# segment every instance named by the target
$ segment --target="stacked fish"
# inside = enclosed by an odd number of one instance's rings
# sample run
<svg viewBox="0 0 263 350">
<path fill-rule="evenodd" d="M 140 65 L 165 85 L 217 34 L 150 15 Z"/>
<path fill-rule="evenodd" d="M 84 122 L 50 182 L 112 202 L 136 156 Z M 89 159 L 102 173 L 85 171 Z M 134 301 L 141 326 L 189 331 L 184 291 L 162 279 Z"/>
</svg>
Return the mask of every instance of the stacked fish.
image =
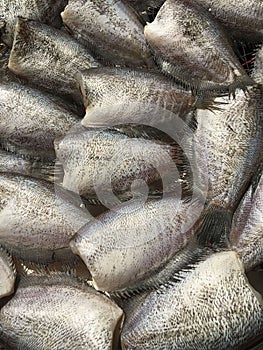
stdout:
<svg viewBox="0 0 263 350">
<path fill-rule="evenodd" d="M 159 350 L 163 349 L 194 350 L 245 349 L 258 343 L 263 336 L 263 296 L 250 285 L 246 273 L 263 263 L 263 88 L 263 0 L 165 0 L 55 0 L 0 0 L 0 260 L 0 337 L 7 349 Z M 252 69 L 244 69 L 240 56 L 243 48 L 247 52 L 243 61 L 255 61 Z"/>
</svg>

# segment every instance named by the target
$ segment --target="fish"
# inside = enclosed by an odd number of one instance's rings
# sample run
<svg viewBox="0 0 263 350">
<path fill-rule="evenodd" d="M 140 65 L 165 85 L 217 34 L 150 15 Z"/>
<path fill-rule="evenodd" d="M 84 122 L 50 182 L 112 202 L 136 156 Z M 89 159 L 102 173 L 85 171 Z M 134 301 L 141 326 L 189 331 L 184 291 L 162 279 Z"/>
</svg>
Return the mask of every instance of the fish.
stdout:
<svg viewBox="0 0 263 350">
<path fill-rule="evenodd" d="M 62 26 L 62 22 L 60 17 L 60 13 L 67 4 L 67 0 L 56 0 L 54 3 L 54 0 L 22 0 L 16 1 L 2 0 L 0 4 L 0 26 L 2 33 L 1 39 L 10 47 L 12 46 L 13 37 L 16 21 L 18 16 L 26 17 L 58 27 Z"/>
<path fill-rule="evenodd" d="M 234 251 L 221 251 L 211 255 L 199 263 L 186 274 L 182 273 L 180 282 L 171 283 L 151 293 L 143 300 L 134 307 L 125 321 L 121 337 L 122 349 L 127 350 L 135 349 L 154 350 L 160 349 L 201 350 L 213 350 L 235 349 L 261 332 L 263 328 L 263 302 L 262 297 L 248 282 L 241 262 Z"/>
<path fill-rule="evenodd" d="M 76 232 L 93 217 L 85 209 L 80 198 L 60 187 L 43 180 L 36 179 L 21 175 L 5 173 L 0 173 L 0 189 L 1 193 L 0 212 L 0 244 L 10 253 L 14 256 L 23 260 L 41 263 L 47 263 L 57 261 L 74 261 L 76 257 L 70 252 L 69 242 Z"/>
<path fill-rule="evenodd" d="M 235 0 L 230 3 L 226 1 L 222 0 L 218 1 L 210 0 L 198 0 L 194 2 L 200 4 L 203 8 L 211 13 L 221 24 L 225 26 L 227 31 L 232 35 L 233 35 L 240 40 L 247 40 L 251 42 L 262 41 L 263 37 L 263 4 L 261 0 L 255 0 L 251 1 L 243 0 L 239 1 Z"/>
<path fill-rule="evenodd" d="M 0 145 L 5 150 L 13 152 L 19 155 L 33 159 L 47 160 L 51 161 L 55 159 L 54 142 L 55 138 L 60 137 L 67 133 L 72 127 L 80 121 L 79 117 L 63 106 L 63 101 L 59 98 L 54 97 L 35 89 L 19 83 L 8 82 L 0 84 Z"/>
<path fill-rule="evenodd" d="M 110 126 L 120 124 L 132 123 L 152 125 L 154 126 L 158 124 L 162 118 L 162 114 L 165 113 L 165 119 L 174 118 L 173 114 L 183 119 L 189 113 L 193 110 L 194 106 L 198 104 L 190 91 L 185 90 L 178 86 L 172 81 L 159 73 L 142 69 L 132 70 L 128 68 L 114 68 L 104 67 L 102 68 L 93 68 L 78 75 L 78 83 L 86 110 L 86 113 L 82 121 L 83 127 L 93 127 Z M 170 111 L 171 113 L 165 112 Z"/>
<path fill-rule="evenodd" d="M 156 68 L 149 49 L 146 43 L 143 32 L 143 24 L 138 15 L 126 2 L 113 0 L 70 0 L 61 15 L 64 24 L 70 31 L 75 38 L 82 43 L 99 59 L 105 64 L 133 67 L 143 67 Z"/>
<path fill-rule="evenodd" d="M 6 250 L 1 247 L 0 248 L 0 298 L 2 298 L 10 295 L 14 293 L 14 289 L 16 278 L 16 270 L 15 266 L 11 257 Z"/>
<path fill-rule="evenodd" d="M 17 21 L 15 29 L 14 40 L 9 59 L 8 66 L 12 72 L 38 87 L 59 95 L 70 97 L 77 102 L 81 103 L 81 96 L 77 88 L 75 76 L 78 71 L 101 66 L 85 48 L 66 33 L 39 22 L 19 17 Z"/>
<path fill-rule="evenodd" d="M 253 81 L 246 73 L 240 64 L 233 50 L 230 42 L 227 36 L 220 26 L 213 18 L 210 13 L 205 11 L 199 4 L 184 0 L 166 0 L 158 12 L 153 22 L 146 25 L 144 29 L 145 36 L 155 56 L 156 63 L 162 72 L 167 75 L 172 77 L 185 86 L 189 87 L 195 92 L 200 93 L 204 91 L 223 91 L 233 94 L 238 87 L 244 88 L 248 85 L 254 85 Z"/>
<path fill-rule="evenodd" d="M 263 219 L 262 215 L 263 205 L 263 177 L 261 174 L 258 184 L 254 191 L 252 184 L 240 203 L 238 208 L 234 215 L 232 227 L 229 240 L 230 240 L 231 248 L 237 252 L 247 272 L 263 262 Z"/>
<path fill-rule="evenodd" d="M 252 76 L 256 83 L 263 85 L 263 45 L 258 51 L 255 57 L 255 61 L 254 66 L 255 64 L 254 70 L 252 74 Z"/>
<path fill-rule="evenodd" d="M 139 128 L 122 125 L 115 128 L 93 128 L 69 133 L 63 137 L 55 140 L 54 145 L 56 154 L 56 158 L 61 166 L 62 178 L 62 186 L 88 199 L 97 198 L 105 205 L 115 204 L 140 196 L 144 196 L 146 189 L 149 197 L 157 198 L 169 193 L 180 193 L 184 196 L 191 192 L 191 170 L 189 166 L 187 157 L 179 145 L 174 140 L 170 139 L 164 134 L 160 135 L 159 139 L 154 139 L 147 135 L 147 129 L 144 125 L 141 136 Z"/>
<path fill-rule="evenodd" d="M 229 247 L 229 237 L 233 215 L 240 201 L 248 188 L 253 177 L 262 162 L 263 118 L 262 89 L 259 87 L 251 87 L 246 94 L 241 90 L 237 91 L 236 98 L 229 100 L 228 96 L 217 98 L 221 103 L 221 107 L 216 111 L 197 111 L 197 128 L 195 132 L 195 143 L 200 145 L 196 153 L 199 153 L 199 161 L 198 166 L 199 172 L 199 177 L 207 179 L 207 188 L 205 189 L 206 201 L 206 205 L 203 213 L 200 218 L 200 227 L 196 233 L 199 237 L 199 242 L 206 245 L 211 245 Z"/>
<path fill-rule="evenodd" d="M 14 349 L 68 349 L 110 350 L 115 348 L 118 338 L 123 318 L 123 312 L 114 302 L 104 295 L 97 292 L 77 279 L 65 273 L 56 273 L 52 272 L 48 275 L 34 273 L 21 279 L 16 292 L 12 299 L 8 303 L 4 305 L 0 312 L 0 328 L 1 338 Z"/>
<path fill-rule="evenodd" d="M 115 207 L 107 213 L 103 214 L 80 229 L 70 242 L 71 251 L 80 256 L 86 265 L 92 276 L 92 284 L 96 289 L 121 295 L 131 288 L 135 293 L 149 276 L 153 276 L 147 288 L 153 287 L 156 283 L 154 276 L 171 258 L 182 250 L 191 239 L 194 233 L 193 227 L 203 209 L 202 200 L 197 198 L 190 201 L 184 201 L 172 196 L 161 199 L 146 202 L 138 199 Z"/>
</svg>

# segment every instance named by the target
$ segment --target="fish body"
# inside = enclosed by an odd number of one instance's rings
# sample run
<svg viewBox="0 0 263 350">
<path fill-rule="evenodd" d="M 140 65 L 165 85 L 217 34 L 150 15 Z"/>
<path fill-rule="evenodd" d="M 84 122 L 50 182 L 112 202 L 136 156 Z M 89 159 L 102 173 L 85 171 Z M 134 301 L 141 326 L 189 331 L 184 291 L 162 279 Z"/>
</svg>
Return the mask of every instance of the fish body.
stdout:
<svg viewBox="0 0 263 350">
<path fill-rule="evenodd" d="M 61 184 L 66 188 L 88 198 L 97 196 L 107 203 L 112 197 L 113 202 L 130 199 L 136 194 L 144 193 L 145 183 L 148 187 L 149 191 L 149 195 L 162 196 L 163 193 L 176 192 L 176 189 L 183 187 L 186 191 L 187 183 L 184 181 L 185 175 L 183 171 L 181 150 L 177 144 L 169 144 L 162 140 L 154 140 L 143 137 L 137 137 L 133 133 L 129 134 L 129 127 L 121 129 L 90 129 L 74 133 L 69 133 L 64 137 L 55 141 L 56 156 L 63 168 L 64 176 Z M 177 170 L 177 166 L 182 168 L 180 174 Z"/>
<path fill-rule="evenodd" d="M 31 275 L 21 280 L 15 295 L 1 310 L 0 315 L 0 327 L 1 337 L 14 349 L 70 349 L 110 350 L 114 348 L 123 316 L 122 310 L 112 301 L 105 296 L 97 292 L 90 287 L 84 285 L 72 277 L 62 273 L 57 273 L 46 276 Z"/>
<path fill-rule="evenodd" d="M 55 138 L 62 136 L 77 123 L 79 122 L 79 117 L 63 106 L 63 101 L 60 99 L 21 84 L 15 83 L 0 83 L 0 143 L 3 148 L 16 154 L 35 159 L 54 159 L 55 156 L 53 143 Z"/>
<path fill-rule="evenodd" d="M 0 248 L 0 298 L 7 296 L 13 293 L 14 291 L 14 287 L 16 276 L 16 270 L 11 257 L 1 246 Z"/>
<path fill-rule="evenodd" d="M 262 85 L 263 83 L 263 48 L 262 46 L 258 52 L 257 52 L 255 60 L 255 67 L 253 72 L 252 75 L 253 78 L 257 83 Z"/>
<path fill-rule="evenodd" d="M 0 244 L 14 255 L 25 260 L 40 262 L 46 262 L 60 260 L 66 260 L 75 259 L 69 250 L 69 241 L 78 230 L 82 226 L 89 221 L 90 216 L 85 210 L 81 208 L 81 203 L 75 196 L 46 181 L 42 181 L 20 175 L 0 173 L 0 180 L 1 199 L 0 206 Z"/>
<path fill-rule="evenodd" d="M 200 350 L 213 350 L 235 349 L 261 332 L 263 328 L 263 305 L 262 296 L 249 285 L 242 265 L 235 252 L 231 251 L 226 251 L 214 254 L 198 264 L 186 275 L 182 274 L 180 282 L 169 284 L 151 293 L 134 308 L 133 312 L 129 311 L 129 316 L 125 322 L 122 334 L 122 348 L 126 350 L 134 349 L 138 350 L 142 349 L 157 350 L 161 349 Z"/>
<path fill-rule="evenodd" d="M 263 34 L 263 4 L 261 0 L 255 0 L 251 1 L 243 0 L 240 1 L 236 0 L 230 2 L 223 0 L 218 1 L 214 0 L 197 0 L 196 3 L 200 4 L 203 8 L 207 10 L 221 23 L 228 29 L 231 34 L 233 34 L 242 40 L 246 39 L 250 41 L 261 40 L 262 42 Z"/>
<path fill-rule="evenodd" d="M 203 226 L 209 237 L 208 241 L 212 241 L 223 236 L 224 240 L 229 234 L 233 212 L 235 211 L 242 197 L 246 191 L 253 176 L 262 161 L 262 139 L 263 132 L 262 115 L 263 111 L 262 96 L 262 91 L 260 87 L 256 88 L 252 87 L 247 94 L 240 90 L 238 92 L 235 99 L 229 100 L 227 97 L 217 100 L 222 102 L 218 111 L 211 112 L 198 111 L 197 116 L 198 126 L 195 135 L 197 144 L 204 145 L 198 149 L 201 153 L 199 159 L 203 159 L 199 165 L 200 176 L 207 176 L 208 183 L 206 196 L 208 205 L 203 217 Z"/>
<path fill-rule="evenodd" d="M 146 25 L 144 30 L 145 36 L 155 55 L 156 61 L 163 73 L 171 76 L 185 85 L 197 91 L 204 90 L 218 90 L 234 92 L 237 87 L 241 87 L 254 84 L 252 79 L 248 77 L 238 60 L 225 33 L 211 15 L 201 7 L 187 0 L 166 0 L 158 12 L 156 17 L 152 23 Z"/>
<path fill-rule="evenodd" d="M 2 40 L 11 47 L 12 46 L 13 36 L 16 21 L 18 16 L 29 18 L 52 25 L 59 27 L 61 24 L 60 13 L 66 5 L 67 1 L 63 0 L 22 0 L 16 1 L 2 0 L 0 4 L 0 21 L 2 21 L 4 28 L 2 36 Z"/>
<path fill-rule="evenodd" d="M 137 67 L 143 66 L 154 67 L 154 64 L 143 34 L 143 25 L 134 10 L 126 2 L 111 0 L 70 0 L 64 11 L 61 15 L 64 23 L 71 31 L 77 40 L 81 41 L 86 46 L 91 49 L 95 56 L 107 63 L 124 66 Z"/>
<path fill-rule="evenodd" d="M 102 215 L 80 229 L 70 244 L 72 251 L 80 256 L 88 268 L 92 276 L 94 285 L 97 289 L 110 292 L 124 290 L 135 284 L 139 285 L 143 280 L 152 275 L 160 268 L 174 255 L 186 246 L 193 234 L 192 226 L 198 218 L 202 208 L 202 203 L 198 201 L 184 202 L 173 197 L 143 203 L 139 200 L 123 204 L 115 208 L 108 213 Z"/>
<path fill-rule="evenodd" d="M 37 86 L 57 94 L 73 97 L 78 102 L 81 98 L 76 86 L 75 76 L 78 71 L 85 70 L 90 68 L 99 66 L 95 59 L 91 56 L 87 50 L 66 33 L 38 22 L 22 18 L 18 18 L 15 30 L 14 41 L 10 55 L 8 66 L 10 70 L 19 76 L 26 79 L 31 83 Z"/>
<path fill-rule="evenodd" d="M 262 214 L 263 210 L 263 177 L 261 176 L 258 184 L 254 193 L 252 186 L 248 190 L 239 206 L 239 207 L 234 216 L 232 228 L 230 236 L 230 242 L 232 247 L 238 254 L 243 263 L 246 270 L 249 270 L 263 262 L 263 218 Z"/>
<path fill-rule="evenodd" d="M 159 73 L 143 70 L 138 70 L 111 68 L 106 67 L 91 69 L 79 75 L 79 84 L 86 110 L 85 116 L 81 124 L 86 127 L 101 126 L 130 123 L 140 123 L 148 125 L 152 123 L 156 125 L 161 119 L 162 108 L 183 118 L 193 109 L 194 99 L 190 91 L 187 91 L 177 86 L 170 80 Z"/>
</svg>

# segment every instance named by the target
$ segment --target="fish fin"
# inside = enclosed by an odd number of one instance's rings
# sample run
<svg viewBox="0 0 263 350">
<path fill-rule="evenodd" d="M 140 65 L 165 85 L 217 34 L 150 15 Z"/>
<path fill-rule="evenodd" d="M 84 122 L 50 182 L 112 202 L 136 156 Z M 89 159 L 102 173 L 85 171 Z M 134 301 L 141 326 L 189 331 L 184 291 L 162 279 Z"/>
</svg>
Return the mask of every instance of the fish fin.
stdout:
<svg viewBox="0 0 263 350">
<path fill-rule="evenodd" d="M 228 248 L 228 240 L 232 222 L 233 212 L 230 210 L 221 207 L 214 204 L 209 204 L 204 210 L 202 215 L 200 219 L 199 226 L 196 233 L 197 240 L 201 246 L 214 247 L 219 247 Z"/>
<path fill-rule="evenodd" d="M 233 83 L 229 85 L 229 97 L 233 96 L 234 99 L 235 97 L 235 92 L 237 88 L 242 89 L 246 94 L 247 90 L 247 86 L 251 86 L 256 85 L 256 83 L 252 78 L 245 74 L 245 75 L 240 76 L 236 77 Z"/>
<path fill-rule="evenodd" d="M 15 276 L 16 274 L 16 267 L 14 259 L 13 259 L 11 254 L 2 246 L 0 244 L 0 255 L 4 257 L 4 258 L 8 263 L 14 274 Z"/>
</svg>

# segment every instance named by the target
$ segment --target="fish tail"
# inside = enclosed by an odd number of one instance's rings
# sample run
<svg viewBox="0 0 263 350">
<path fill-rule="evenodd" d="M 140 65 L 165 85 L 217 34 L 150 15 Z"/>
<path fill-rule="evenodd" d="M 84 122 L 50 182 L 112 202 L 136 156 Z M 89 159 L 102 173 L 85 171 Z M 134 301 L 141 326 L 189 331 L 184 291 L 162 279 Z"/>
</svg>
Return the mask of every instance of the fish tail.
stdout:
<svg viewBox="0 0 263 350">
<path fill-rule="evenodd" d="M 229 96 L 233 96 L 234 99 L 235 97 L 235 93 L 236 89 L 242 89 L 245 93 L 247 90 L 247 86 L 251 86 L 256 85 L 256 83 L 252 78 L 245 74 L 245 75 L 240 76 L 236 77 L 234 81 L 229 87 Z"/>
<path fill-rule="evenodd" d="M 214 204 L 209 204 L 207 208 L 204 211 L 202 215 L 200 220 L 200 224 L 197 230 L 196 235 L 198 243 L 202 246 L 213 247 L 219 247 L 228 248 L 228 240 L 231 227 L 232 219 L 233 215 L 233 211 L 223 208 Z"/>
<path fill-rule="evenodd" d="M 52 162 L 48 163 L 36 162 L 32 165 L 30 176 L 46 180 L 52 182 L 58 182 L 62 179 L 63 175 L 64 174 L 62 164 L 56 161 L 56 163 Z"/>
</svg>

